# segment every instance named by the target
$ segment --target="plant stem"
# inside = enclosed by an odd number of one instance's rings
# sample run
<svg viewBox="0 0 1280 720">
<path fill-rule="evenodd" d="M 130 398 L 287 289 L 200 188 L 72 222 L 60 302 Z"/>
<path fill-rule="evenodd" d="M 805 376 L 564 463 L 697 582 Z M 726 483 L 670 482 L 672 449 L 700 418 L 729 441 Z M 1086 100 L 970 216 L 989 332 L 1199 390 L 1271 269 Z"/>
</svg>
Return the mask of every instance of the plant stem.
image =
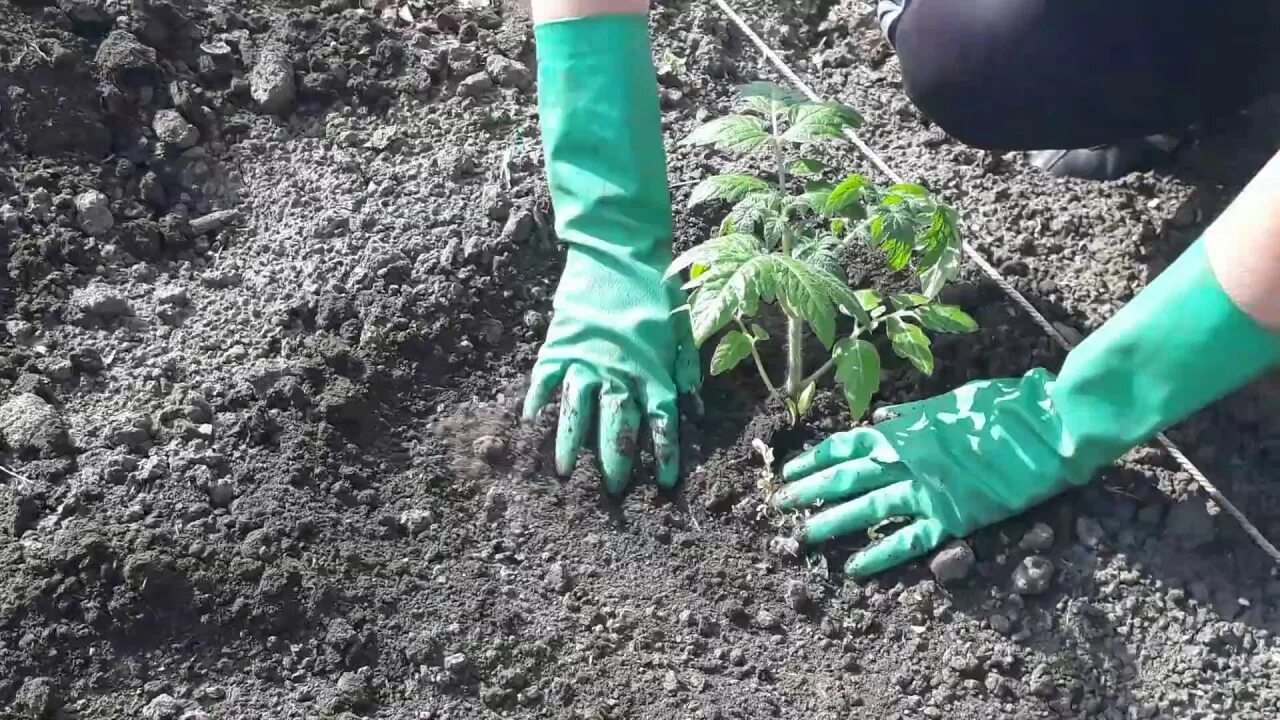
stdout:
<svg viewBox="0 0 1280 720">
<path fill-rule="evenodd" d="M 801 318 L 785 310 L 784 305 L 784 313 L 787 319 L 787 373 L 785 387 L 785 395 L 793 400 L 797 399 L 805 386 L 802 382 L 803 370 L 803 355 L 802 351 L 804 336 L 803 322 Z M 772 140 L 780 192 L 786 194 L 787 174 L 778 123 L 778 115 L 776 106 L 770 114 Z M 790 258 L 792 252 L 793 240 L 791 229 L 784 223 L 781 244 L 783 254 Z"/>
<path fill-rule="evenodd" d="M 750 351 L 758 371 L 771 396 L 776 396 L 778 392 L 777 388 L 772 382 L 765 368 L 762 360 L 755 346 L 754 342 L 751 343 Z M 753 335 L 742 322 L 741 319 L 735 319 L 741 331 L 749 337 Z"/>
</svg>

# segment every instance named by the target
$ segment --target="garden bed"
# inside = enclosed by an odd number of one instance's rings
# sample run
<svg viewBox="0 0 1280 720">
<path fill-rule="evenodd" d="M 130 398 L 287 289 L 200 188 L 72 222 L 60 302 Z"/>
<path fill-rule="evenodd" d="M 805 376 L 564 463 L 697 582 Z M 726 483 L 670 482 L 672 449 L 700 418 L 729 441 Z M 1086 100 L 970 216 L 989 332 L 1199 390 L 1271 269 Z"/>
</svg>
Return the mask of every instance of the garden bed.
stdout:
<svg viewBox="0 0 1280 720">
<path fill-rule="evenodd" d="M 941 587 L 922 563 L 856 585 L 839 577 L 848 546 L 796 558 L 778 552 L 777 529 L 756 517 L 757 438 L 785 456 L 847 422 L 843 399 L 824 389 L 806 426 L 792 430 L 745 366 L 706 384 L 706 414 L 683 423 L 686 480 L 674 497 L 658 493 L 643 467 L 622 502 L 607 501 L 588 462 L 569 481 L 555 478 L 546 454 L 546 427 L 521 428 L 514 418 L 548 315 L 562 255 L 553 240 L 537 135 L 531 32 L 514 8 L 409 3 L 385 16 L 335 0 L 317 6 L 141 1 L 120 20 L 112 3 L 25 1 L 0 5 L 0 236 L 0 421 L 10 446 L 0 457 L 0 600 L 0 717 L 466 717 L 703 718 L 1276 717 L 1280 710 L 1280 583 L 1265 556 L 1160 451 L 1139 448 L 1098 483 L 970 539 L 978 562 L 964 581 Z M 749 2 L 740 9 L 819 91 L 866 114 L 865 137 L 905 175 L 940 193 L 965 213 L 972 243 L 1067 333 L 1090 332 L 1184 248 L 1273 150 L 1279 113 L 1267 105 L 1204 134 L 1176 167 L 1107 184 L 1049 180 L 1020 163 L 963 147 L 921 119 L 901 93 L 895 64 L 860 4 Z M 710 3 L 670 2 L 653 13 L 679 250 L 704 240 L 720 220 L 715 208 L 684 210 L 690 187 L 728 160 L 674 141 L 730 104 L 735 83 L 777 76 Z M 935 375 L 892 369 L 876 403 L 922 398 L 971 379 L 1060 364 L 1058 348 L 971 267 L 944 295 L 978 320 L 979 333 L 937 339 Z M 1259 386 L 1190 421 L 1172 434 L 1265 532 L 1280 518 L 1274 397 Z M 854 287 L 899 285 L 866 250 L 846 257 Z M 1048 587 L 1015 592 L 1014 569 L 1034 551 L 1056 568 Z M 846 165 L 874 174 L 856 155 Z"/>
</svg>

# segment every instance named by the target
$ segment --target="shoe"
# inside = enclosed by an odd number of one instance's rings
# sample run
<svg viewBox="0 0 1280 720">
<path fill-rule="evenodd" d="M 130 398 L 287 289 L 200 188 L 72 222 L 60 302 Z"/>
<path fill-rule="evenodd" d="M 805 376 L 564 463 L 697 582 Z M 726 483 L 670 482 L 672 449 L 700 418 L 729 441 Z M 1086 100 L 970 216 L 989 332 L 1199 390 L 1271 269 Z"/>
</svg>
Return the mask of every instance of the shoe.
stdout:
<svg viewBox="0 0 1280 720">
<path fill-rule="evenodd" d="M 1087 148 L 1063 150 L 1039 150 L 1026 153 L 1028 162 L 1056 177 L 1067 177 L 1094 180 L 1114 180 L 1131 173 L 1147 170 L 1170 158 L 1182 141 L 1181 135 L 1164 134 L 1150 136 L 1140 139 Z"/>
</svg>

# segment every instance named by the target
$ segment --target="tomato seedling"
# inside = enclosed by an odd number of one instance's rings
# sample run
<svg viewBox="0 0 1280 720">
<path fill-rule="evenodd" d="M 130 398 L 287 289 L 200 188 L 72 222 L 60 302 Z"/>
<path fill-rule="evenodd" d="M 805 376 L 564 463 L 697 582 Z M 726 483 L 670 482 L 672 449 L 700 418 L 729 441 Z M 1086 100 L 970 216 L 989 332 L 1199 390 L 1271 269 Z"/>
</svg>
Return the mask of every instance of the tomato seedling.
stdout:
<svg viewBox="0 0 1280 720">
<path fill-rule="evenodd" d="M 687 270 L 688 310 L 698 346 L 722 331 L 711 361 L 711 374 L 725 373 L 750 356 L 768 391 L 784 401 L 795 423 L 809 411 L 817 383 L 833 371 L 855 421 L 864 414 L 880 384 L 881 365 L 877 348 L 865 337 L 883 328 L 894 352 L 928 375 L 933 372 L 934 360 L 926 331 L 957 333 L 976 331 L 977 324 L 957 306 L 935 302 L 936 294 L 958 273 L 961 248 L 955 211 L 918 184 L 878 185 L 855 173 L 834 184 L 822 178 L 829 170 L 822 161 L 796 151 L 816 148 L 823 142 L 845 139 L 845 130 L 863 122 L 857 111 L 839 103 L 813 103 L 787 87 L 760 82 L 740 87 L 740 112 L 713 120 L 695 130 L 681 144 L 712 147 L 731 154 L 770 153 L 776 169 L 770 179 L 729 172 L 704 179 L 691 191 L 690 206 L 716 201 L 732 204 L 715 236 L 677 257 L 667 270 L 667 278 Z M 883 295 L 874 289 L 851 289 L 839 261 L 844 247 L 858 240 L 881 250 L 890 270 L 912 269 L 918 276 L 922 292 Z M 786 318 L 786 366 L 783 382 L 774 383 L 756 346 L 772 338 L 755 320 L 764 306 L 776 306 Z M 807 326 L 830 354 L 815 370 L 807 373 L 803 348 Z M 837 317 L 851 318 L 852 331 L 837 335 Z"/>
</svg>

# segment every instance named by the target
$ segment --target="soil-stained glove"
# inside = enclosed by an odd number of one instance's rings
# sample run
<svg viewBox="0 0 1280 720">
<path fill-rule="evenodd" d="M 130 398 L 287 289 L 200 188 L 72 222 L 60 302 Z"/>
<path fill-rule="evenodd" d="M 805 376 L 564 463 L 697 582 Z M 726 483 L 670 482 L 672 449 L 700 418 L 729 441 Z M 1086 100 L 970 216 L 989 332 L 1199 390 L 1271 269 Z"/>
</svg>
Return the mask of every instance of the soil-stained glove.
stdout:
<svg viewBox="0 0 1280 720">
<path fill-rule="evenodd" d="M 875 426 L 837 434 L 783 467 L 788 484 L 774 498 L 779 507 L 792 508 L 823 502 L 830 507 L 813 515 L 802 528 L 807 542 L 815 543 L 863 530 L 895 517 L 914 521 L 848 560 L 845 574 L 866 577 L 922 555 L 946 540 L 1005 519 L 1070 488 L 1089 482 L 1095 472 L 1132 448 L 1280 363 L 1280 341 L 1233 304 L 1214 276 L 1199 241 L 1121 311 L 1068 355 L 1058 378 L 1039 368 L 1020 378 L 979 381 L 934 398 L 886 408 L 892 418 Z"/>
<path fill-rule="evenodd" d="M 609 493 L 619 494 L 628 484 L 640 426 L 644 418 L 652 434 L 659 485 L 670 488 L 678 481 L 678 395 L 696 391 L 702 379 L 687 312 L 673 312 L 686 301 L 677 282 L 663 283 L 662 276 L 672 259 L 670 198 L 667 184 L 656 80 L 645 16 L 636 14 L 587 17 L 544 23 L 536 27 L 541 128 L 558 237 L 568 245 L 567 261 L 553 302 L 554 315 L 536 364 L 525 404 L 525 418 L 534 417 L 560 387 L 561 407 L 556 442 L 556 470 L 565 476 L 572 471 L 590 428 L 598 427 L 598 452 Z"/>
</svg>

